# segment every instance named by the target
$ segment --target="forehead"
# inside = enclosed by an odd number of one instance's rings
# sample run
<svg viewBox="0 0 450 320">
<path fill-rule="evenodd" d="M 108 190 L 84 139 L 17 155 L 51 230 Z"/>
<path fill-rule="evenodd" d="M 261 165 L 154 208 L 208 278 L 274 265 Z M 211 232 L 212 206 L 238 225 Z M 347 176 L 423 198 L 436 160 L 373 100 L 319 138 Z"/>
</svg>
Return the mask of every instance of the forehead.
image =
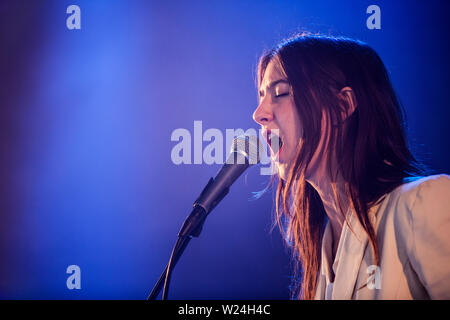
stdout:
<svg viewBox="0 0 450 320">
<path fill-rule="evenodd" d="M 285 77 L 281 69 L 281 65 L 276 57 L 269 62 L 264 73 L 263 80 L 262 78 L 261 85 L 261 89 L 265 88 L 272 82 L 281 79 L 285 79 Z"/>
</svg>

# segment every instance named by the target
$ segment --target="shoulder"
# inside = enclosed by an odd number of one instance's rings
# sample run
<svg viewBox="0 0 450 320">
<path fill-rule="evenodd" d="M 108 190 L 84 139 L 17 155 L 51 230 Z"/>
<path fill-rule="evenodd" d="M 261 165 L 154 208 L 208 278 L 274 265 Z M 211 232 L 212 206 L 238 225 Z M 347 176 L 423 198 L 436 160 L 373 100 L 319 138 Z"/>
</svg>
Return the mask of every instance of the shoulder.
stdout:
<svg viewBox="0 0 450 320">
<path fill-rule="evenodd" d="M 392 215 L 395 227 L 399 235 L 403 233 L 405 237 L 409 237 L 417 228 L 428 229 L 440 228 L 441 225 L 447 225 L 450 220 L 450 176 L 445 174 L 441 174 L 422 177 L 418 177 L 401 185 L 388 194 L 384 208 L 384 214 Z"/>
<path fill-rule="evenodd" d="M 399 187 L 405 192 L 412 190 L 417 190 L 420 188 L 432 189 L 435 191 L 449 191 L 450 185 L 450 175 L 444 174 L 435 174 L 437 175 L 432 175 L 424 177 L 419 177 L 412 179 Z"/>
<path fill-rule="evenodd" d="M 441 174 L 426 177 L 422 177 L 399 186 L 390 196 L 391 212 L 394 216 L 393 222 L 397 247 L 405 253 L 410 264 L 431 298 L 450 298 L 450 271 L 447 267 L 450 263 L 450 210 L 450 175 Z"/>
<path fill-rule="evenodd" d="M 437 237 L 439 231 L 450 245 L 450 239 L 447 239 L 449 234 L 446 229 L 450 228 L 450 176 L 445 174 L 440 174 L 417 178 L 398 187 L 389 194 L 389 204 L 387 205 L 391 214 L 393 214 L 395 227 L 396 231 L 399 236 L 403 235 L 411 245 L 411 237 L 415 238 L 421 236 L 426 240 Z"/>
<path fill-rule="evenodd" d="M 397 205 L 406 205 L 411 211 L 418 205 L 426 203 L 432 203 L 438 201 L 443 201 L 448 203 L 450 200 L 450 176 L 445 174 L 439 174 L 423 177 L 417 177 L 406 182 L 390 193 L 393 201 L 397 202 Z"/>
</svg>

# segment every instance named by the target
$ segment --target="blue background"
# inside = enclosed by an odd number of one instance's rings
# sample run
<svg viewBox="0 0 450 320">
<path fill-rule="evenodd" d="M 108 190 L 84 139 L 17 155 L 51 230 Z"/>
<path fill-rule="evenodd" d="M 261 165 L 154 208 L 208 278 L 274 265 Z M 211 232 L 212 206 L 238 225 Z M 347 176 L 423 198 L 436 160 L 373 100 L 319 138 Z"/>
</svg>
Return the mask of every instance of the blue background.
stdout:
<svg viewBox="0 0 450 320">
<path fill-rule="evenodd" d="M 448 123 L 449 53 L 448 29 L 449 1 L 248 1 L 163 1 L 75 0 L 71 1 L 1 1 L 0 10 L 0 299 L 145 299 L 167 262 L 179 228 L 197 195 L 221 165 L 174 165 L 169 157 L 175 144 L 169 138 L 177 127 L 193 131 L 194 120 L 203 121 L 203 129 L 258 128 L 251 116 L 257 104 L 255 69 L 260 53 L 295 32 L 306 31 L 353 37 L 367 42 L 379 53 L 391 73 L 393 83 L 406 109 L 409 124 L 408 135 L 414 150 L 434 172 L 449 173 Z M 251 201 L 252 192 L 263 189 L 269 181 L 254 166 L 233 186 L 230 193 L 207 219 L 201 238 L 193 240 L 174 271 L 170 294 L 171 299 L 285 299 L 289 298 L 290 266 L 289 253 L 277 230 L 270 232 L 273 220 L 273 194 L 270 190 L 259 200 Z M 71 3 L 81 7 L 81 30 L 67 30 L 66 9 Z M 366 8 L 373 3 L 381 7 L 381 30 L 368 30 Z M 81 290 L 68 290 L 66 268 L 73 263 L 81 267 Z"/>
</svg>

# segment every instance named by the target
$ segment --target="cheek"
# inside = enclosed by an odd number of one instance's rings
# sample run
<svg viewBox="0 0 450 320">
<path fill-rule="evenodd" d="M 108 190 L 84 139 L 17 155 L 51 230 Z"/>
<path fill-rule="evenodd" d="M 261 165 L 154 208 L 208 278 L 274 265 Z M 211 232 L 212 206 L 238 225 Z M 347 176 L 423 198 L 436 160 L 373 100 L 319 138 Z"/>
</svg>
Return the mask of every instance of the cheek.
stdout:
<svg viewBox="0 0 450 320">
<path fill-rule="evenodd" d="M 296 115 L 295 118 L 296 119 L 295 124 L 295 128 L 296 138 L 298 142 L 303 136 L 303 127 L 299 118 L 298 119 L 298 115 Z"/>
<path fill-rule="evenodd" d="M 291 141 L 294 145 L 297 145 L 302 136 L 302 127 L 301 122 L 299 118 L 297 110 L 296 111 L 295 106 L 291 105 L 290 104 L 288 120 L 289 122 L 289 133 Z"/>
</svg>

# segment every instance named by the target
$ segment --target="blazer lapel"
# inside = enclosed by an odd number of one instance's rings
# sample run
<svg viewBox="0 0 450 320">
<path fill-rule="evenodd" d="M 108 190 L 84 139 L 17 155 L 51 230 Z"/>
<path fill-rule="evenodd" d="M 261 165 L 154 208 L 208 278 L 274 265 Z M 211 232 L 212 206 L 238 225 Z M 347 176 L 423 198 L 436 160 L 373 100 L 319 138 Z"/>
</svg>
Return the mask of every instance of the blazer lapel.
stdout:
<svg viewBox="0 0 450 320">
<path fill-rule="evenodd" d="M 368 242 L 368 237 L 365 231 L 357 220 L 356 214 L 352 213 L 349 219 L 350 228 L 345 222 L 343 227 L 341 236 L 333 265 L 333 269 L 335 272 L 335 281 L 333 287 L 332 299 L 350 299 L 352 298 L 355 285 Z"/>
</svg>

